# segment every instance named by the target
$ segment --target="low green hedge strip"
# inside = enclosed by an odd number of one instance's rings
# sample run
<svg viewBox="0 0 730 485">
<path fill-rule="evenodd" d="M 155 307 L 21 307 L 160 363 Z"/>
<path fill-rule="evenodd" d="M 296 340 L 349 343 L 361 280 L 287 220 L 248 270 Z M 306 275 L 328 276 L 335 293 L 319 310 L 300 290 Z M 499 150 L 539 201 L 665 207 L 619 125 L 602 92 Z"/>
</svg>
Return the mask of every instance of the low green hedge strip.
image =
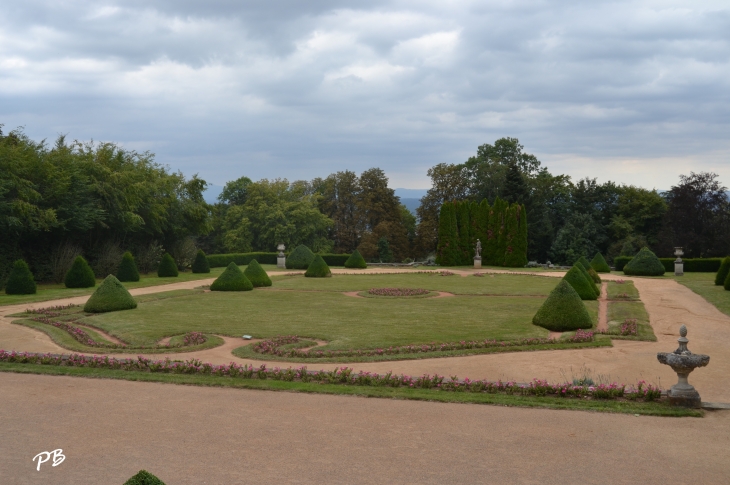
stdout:
<svg viewBox="0 0 730 485">
<path fill-rule="evenodd" d="M 249 253 L 240 253 L 220 254 L 206 255 L 210 268 L 223 267 L 227 267 L 230 262 L 233 262 L 240 266 L 248 265 L 254 259 L 260 264 L 277 264 L 277 257 L 278 253 L 274 252 L 253 252 Z M 351 254 L 322 254 L 322 259 L 326 262 L 328 266 L 344 266 Z"/>
<path fill-rule="evenodd" d="M 684 272 L 717 272 L 719 269 L 723 258 L 689 258 L 687 259 L 683 259 L 684 267 Z M 621 256 L 614 258 L 615 271 L 623 271 L 624 266 L 633 258 L 629 256 Z M 666 272 L 674 273 L 674 263 L 677 258 L 658 258 L 664 267 Z"/>
</svg>

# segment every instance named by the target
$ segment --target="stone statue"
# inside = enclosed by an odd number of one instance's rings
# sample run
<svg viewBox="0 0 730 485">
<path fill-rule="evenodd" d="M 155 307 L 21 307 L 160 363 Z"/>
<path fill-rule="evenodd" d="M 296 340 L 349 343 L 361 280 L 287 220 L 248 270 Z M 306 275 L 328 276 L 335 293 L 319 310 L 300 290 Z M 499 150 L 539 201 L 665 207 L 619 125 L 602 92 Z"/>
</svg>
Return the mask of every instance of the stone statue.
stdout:
<svg viewBox="0 0 730 485">
<path fill-rule="evenodd" d="M 479 239 L 477 239 L 475 257 L 477 258 L 481 258 L 481 251 L 482 247 Z"/>
</svg>

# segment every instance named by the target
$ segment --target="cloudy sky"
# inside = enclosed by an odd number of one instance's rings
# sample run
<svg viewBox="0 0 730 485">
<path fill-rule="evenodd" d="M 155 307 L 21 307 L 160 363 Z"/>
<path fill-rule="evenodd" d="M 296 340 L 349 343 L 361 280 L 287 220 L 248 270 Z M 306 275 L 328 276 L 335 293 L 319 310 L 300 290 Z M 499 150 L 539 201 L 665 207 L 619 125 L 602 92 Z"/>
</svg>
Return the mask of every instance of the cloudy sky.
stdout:
<svg viewBox="0 0 730 485">
<path fill-rule="evenodd" d="M 730 186 L 730 3 L 726 1 L 449 1 L 284 1 L 188 0 L 103 2 L 26 0 L 4 4 L 0 14 L 0 120 L 6 131 L 22 125 L 31 138 L 52 140 L 62 132 L 72 139 L 114 141 L 134 150 L 155 152 L 157 161 L 220 185 L 236 177 L 307 179 L 346 169 L 359 171 L 375 166 L 385 169 L 393 187 L 424 188 L 430 186 L 426 170 L 437 163 L 461 163 L 481 145 L 505 136 L 516 137 L 553 172 L 665 189 L 677 182 L 678 174 L 704 170 L 719 172 L 724 183 Z"/>
</svg>

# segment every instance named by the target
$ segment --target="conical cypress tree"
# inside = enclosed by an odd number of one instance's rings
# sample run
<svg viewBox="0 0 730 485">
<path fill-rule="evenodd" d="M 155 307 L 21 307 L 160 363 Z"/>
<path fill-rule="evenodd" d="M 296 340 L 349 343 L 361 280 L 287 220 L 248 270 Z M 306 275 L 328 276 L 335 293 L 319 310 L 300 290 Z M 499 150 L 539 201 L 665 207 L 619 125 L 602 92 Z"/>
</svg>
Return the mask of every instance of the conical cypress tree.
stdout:
<svg viewBox="0 0 730 485">
<path fill-rule="evenodd" d="M 582 300 L 596 300 L 598 296 L 595 290 L 595 286 L 584 274 L 577 264 L 569 270 L 563 278 L 565 280 L 569 283 L 578 294 Z"/>
<path fill-rule="evenodd" d="M 518 248 L 519 240 L 519 228 L 521 207 L 517 204 L 513 204 L 507 211 L 506 218 L 506 236 L 507 244 L 505 256 L 505 266 L 510 267 L 523 267 L 526 263 L 520 253 Z"/>
<path fill-rule="evenodd" d="M 443 266 L 451 266 L 458 265 L 459 259 L 459 247 L 456 211 L 455 204 L 451 202 L 445 202 L 442 206 L 440 212 L 438 242 L 436 257 L 436 263 Z"/>
<path fill-rule="evenodd" d="M 140 280 L 140 276 L 133 255 L 128 250 L 123 256 L 117 272 L 117 279 L 122 282 L 136 282 Z"/>
<path fill-rule="evenodd" d="M 173 258 L 169 253 L 165 253 L 161 259 L 158 269 L 157 273 L 159 277 L 178 277 L 179 274 L 177 266 Z"/>
<path fill-rule="evenodd" d="M 211 284 L 210 289 L 212 291 L 250 291 L 254 288 L 251 282 L 234 262 L 231 262 L 219 277 Z"/>
<path fill-rule="evenodd" d="M 598 273 L 610 273 L 610 267 L 601 253 L 597 252 L 590 264 L 593 269 Z"/>
<path fill-rule="evenodd" d="M 476 215 L 472 223 L 473 231 L 475 238 L 473 244 L 476 245 L 476 239 L 479 239 L 482 246 L 482 260 L 485 261 L 485 250 L 484 250 L 487 240 L 487 235 L 489 220 L 489 213 L 491 209 L 487 199 L 483 199 L 476 207 Z"/>
<path fill-rule="evenodd" d="M 209 263 L 205 254 L 203 250 L 199 249 L 197 253 L 194 261 L 191 268 L 193 274 L 194 273 L 201 274 L 210 273 L 210 268 Z"/>
<path fill-rule="evenodd" d="M 9 295 L 34 294 L 37 292 L 37 287 L 33 275 L 24 260 L 16 260 L 14 263 L 5 286 L 5 293 Z"/>
<path fill-rule="evenodd" d="M 363 269 L 367 268 L 367 264 L 365 260 L 362 256 L 360 252 L 356 249 L 344 263 L 345 268 L 352 268 Z"/>
<path fill-rule="evenodd" d="M 108 275 L 87 301 L 84 307 L 84 312 L 93 313 L 99 313 L 133 309 L 137 307 L 137 303 L 128 291 L 116 277 L 112 275 Z"/>
<path fill-rule="evenodd" d="M 135 475 L 127 480 L 123 485 L 166 485 L 160 479 L 145 470 L 141 470 Z"/>
<path fill-rule="evenodd" d="M 332 275 L 330 269 L 326 263 L 320 255 L 316 255 L 314 259 L 305 273 L 305 277 L 331 277 Z"/>
<path fill-rule="evenodd" d="M 724 282 L 730 272 L 730 256 L 723 258 L 720 267 L 716 275 L 715 281 L 715 285 L 719 286 L 724 285 Z"/>
<path fill-rule="evenodd" d="M 626 275 L 645 276 L 662 276 L 665 272 L 664 266 L 654 253 L 644 246 L 624 267 L 623 270 Z"/>
<path fill-rule="evenodd" d="M 562 280 L 550 294 L 533 318 L 533 324 L 537 325 L 552 331 L 566 331 L 592 328 L 593 322 L 580 296 L 570 284 L 566 280 Z"/>
<path fill-rule="evenodd" d="M 466 201 L 461 201 L 456 203 L 458 218 L 459 257 L 458 265 L 471 265 L 473 261 L 473 249 L 471 246 L 471 242 L 472 238 L 471 233 L 470 208 L 470 202 Z"/>
<path fill-rule="evenodd" d="M 314 254 L 306 245 L 299 245 L 287 256 L 285 264 L 287 269 L 306 269 L 314 259 Z"/>
<path fill-rule="evenodd" d="M 504 266 L 507 244 L 507 222 L 508 203 L 498 198 L 497 198 L 494 205 L 496 213 L 498 217 L 497 224 L 497 237 L 495 255 L 495 265 Z"/>
<path fill-rule="evenodd" d="M 489 208 L 487 223 L 487 230 L 486 241 L 482 242 L 484 250 L 483 259 L 483 263 L 487 265 L 497 265 L 497 245 L 499 222 L 500 219 L 497 213 L 497 203 L 495 200 L 495 204 Z"/>
<path fill-rule="evenodd" d="M 96 284 L 95 274 L 85 259 L 81 256 L 77 256 L 72 266 L 65 276 L 64 283 L 67 288 L 83 288 L 94 287 Z"/>
<path fill-rule="evenodd" d="M 520 205 L 520 215 L 518 233 L 515 252 L 517 253 L 516 258 L 520 258 L 516 261 L 516 267 L 523 267 L 527 265 L 528 261 L 527 255 L 528 247 L 528 229 L 526 217 L 526 209 L 525 205 Z"/>
<path fill-rule="evenodd" d="M 264 269 L 260 265 L 257 260 L 253 259 L 248 265 L 246 269 L 243 274 L 245 275 L 254 287 L 265 287 L 272 286 L 272 282 L 270 278 Z"/>
</svg>

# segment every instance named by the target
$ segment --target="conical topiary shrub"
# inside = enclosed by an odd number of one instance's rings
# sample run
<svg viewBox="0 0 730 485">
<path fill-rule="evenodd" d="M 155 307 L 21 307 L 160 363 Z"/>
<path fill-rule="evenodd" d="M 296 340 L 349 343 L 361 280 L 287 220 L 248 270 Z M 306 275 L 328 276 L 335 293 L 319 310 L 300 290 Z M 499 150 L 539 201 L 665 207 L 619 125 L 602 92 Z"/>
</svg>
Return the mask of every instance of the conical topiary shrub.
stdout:
<svg viewBox="0 0 730 485">
<path fill-rule="evenodd" d="M 730 256 L 723 258 L 720 267 L 715 278 L 715 285 L 719 286 L 724 285 L 724 283 L 727 278 L 728 274 L 730 274 Z"/>
<path fill-rule="evenodd" d="M 192 265 L 192 273 L 210 273 L 210 268 L 209 263 L 205 254 L 202 250 L 198 250 L 194 261 Z"/>
<path fill-rule="evenodd" d="M 254 288 L 251 282 L 234 262 L 231 262 L 220 276 L 211 284 L 210 289 L 212 291 L 250 291 Z"/>
<path fill-rule="evenodd" d="M 95 274 L 85 259 L 81 256 L 77 256 L 72 266 L 67 273 L 64 280 L 65 286 L 68 288 L 83 288 L 94 287 L 96 284 Z"/>
<path fill-rule="evenodd" d="M 363 269 L 367 268 L 367 264 L 365 260 L 362 256 L 360 252 L 356 249 L 345 262 L 344 265 L 347 268 L 354 268 Z"/>
<path fill-rule="evenodd" d="M 626 275 L 645 276 L 662 276 L 665 272 L 664 266 L 655 254 L 646 247 L 644 247 L 624 266 L 623 270 Z"/>
<path fill-rule="evenodd" d="M 730 291 L 730 273 L 727 274 L 729 275 L 727 275 L 723 285 L 725 290 Z"/>
<path fill-rule="evenodd" d="M 573 267 L 579 270 L 583 275 L 587 281 L 591 283 L 590 286 L 593 290 L 596 295 L 596 297 L 600 296 L 600 291 L 596 285 L 594 280 L 586 269 L 584 265 L 578 259 Z"/>
<path fill-rule="evenodd" d="M 287 269 L 307 269 L 315 257 L 314 253 L 305 245 L 299 245 L 287 256 L 285 264 Z"/>
<path fill-rule="evenodd" d="M 566 331 L 592 328 L 593 322 L 580 296 L 570 284 L 564 278 L 553 290 L 533 318 L 533 324 L 537 325 L 552 331 Z M 582 277 L 581 273 L 575 273 L 577 274 Z"/>
<path fill-rule="evenodd" d="M 594 257 L 590 264 L 593 269 L 598 273 L 610 273 L 611 270 L 610 267 L 603 256 L 599 251 Z"/>
<path fill-rule="evenodd" d="M 603 282 L 602 281 L 600 277 L 596 271 L 591 267 L 589 267 L 588 271 L 587 271 L 592 280 L 595 284 L 599 285 Z"/>
<path fill-rule="evenodd" d="M 320 255 L 316 255 L 314 259 L 310 265 L 305 273 L 305 277 L 331 277 L 332 275 L 330 269 L 326 263 Z"/>
<path fill-rule="evenodd" d="M 590 263 L 585 256 L 581 256 L 576 262 L 576 264 L 580 263 L 586 271 L 588 271 L 590 267 L 591 269 Z"/>
<path fill-rule="evenodd" d="M 578 294 L 582 300 L 596 300 L 598 296 L 595 290 L 595 286 L 592 281 L 589 280 L 579 268 L 577 264 L 567 272 L 563 279 L 567 281 L 570 285 Z"/>
<path fill-rule="evenodd" d="M 178 277 L 179 274 L 177 266 L 173 258 L 169 253 L 165 253 L 161 259 L 158 269 L 157 273 L 159 277 Z"/>
<path fill-rule="evenodd" d="M 265 287 L 272 286 L 272 282 L 265 270 L 260 265 L 257 260 L 253 259 L 248 265 L 246 269 L 243 273 L 246 277 L 252 283 L 253 287 Z"/>
<path fill-rule="evenodd" d="M 87 301 L 84 307 L 84 312 L 93 313 L 100 313 L 124 310 L 137 308 L 137 303 L 128 291 L 114 275 L 108 275 Z"/>
<path fill-rule="evenodd" d="M 126 481 L 123 485 L 166 485 L 162 481 L 155 476 L 145 470 L 141 470 L 135 475 Z"/>
<path fill-rule="evenodd" d="M 124 253 L 124 254 L 117 272 L 117 279 L 122 282 L 136 282 L 140 280 L 140 276 L 134 258 L 131 253 L 128 251 Z"/>
<path fill-rule="evenodd" d="M 34 294 L 37 292 L 37 287 L 32 274 L 27 264 L 24 260 L 15 260 L 8 279 L 5 286 L 5 293 L 9 295 Z"/>
</svg>

